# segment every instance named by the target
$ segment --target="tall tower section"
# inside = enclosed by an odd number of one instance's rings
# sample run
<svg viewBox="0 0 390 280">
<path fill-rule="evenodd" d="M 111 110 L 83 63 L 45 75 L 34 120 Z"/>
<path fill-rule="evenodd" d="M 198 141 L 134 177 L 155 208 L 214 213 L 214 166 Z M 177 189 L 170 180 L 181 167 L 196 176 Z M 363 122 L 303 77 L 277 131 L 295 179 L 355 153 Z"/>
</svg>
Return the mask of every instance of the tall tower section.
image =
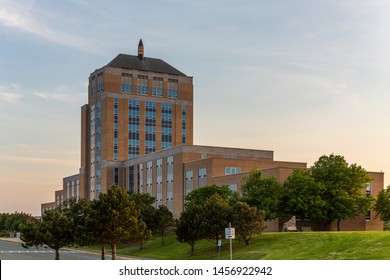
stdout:
<svg viewBox="0 0 390 280">
<path fill-rule="evenodd" d="M 82 107 L 80 188 L 84 197 L 91 200 L 97 198 L 101 192 L 105 192 L 107 188 L 108 176 L 112 176 L 110 162 L 123 161 L 183 144 L 193 145 L 193 78 L 186 75 L 161 59 L 144 57 L 144 44 L 140 39 L 137 55 L 120 54 L 105 66 L 94 71 L 89 77 L 88 104 Z"/>
</svg>

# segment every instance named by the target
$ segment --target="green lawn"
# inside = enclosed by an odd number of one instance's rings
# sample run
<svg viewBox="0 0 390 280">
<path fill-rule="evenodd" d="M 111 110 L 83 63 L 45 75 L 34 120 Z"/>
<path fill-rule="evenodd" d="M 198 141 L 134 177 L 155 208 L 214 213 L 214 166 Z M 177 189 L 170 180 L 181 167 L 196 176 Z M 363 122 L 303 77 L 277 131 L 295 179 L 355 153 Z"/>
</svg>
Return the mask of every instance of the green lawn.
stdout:
<svg viewBox="0 0 390 280">
<path fill-rule="evenodd" d="M 270 260 L 336 260 L 340 259 L 349 260 L 369 260 L 373 259 L 380 260 L 390 260 L 390 231 L 380 232 L 300 232 L 266 233 L 256 236 L 251 240 L 251 244 L 247 247 L 241 240 L 233 240 L 233 260 L 255 260 L 259 259 Z M 147 245 L 146 243 L 141 251 L 139 247 L 118 250 L 118 253 L 148 258 L 171 260 L 193 260 L 200 259 L 205 260 L 230 259 L 229 240 L 223 240 L 220 255 L 218 252 L 216 245 L 206 240 L 198 241 L 195 246 L 195 255 L 190 257 L 190 246 L 184 243 L 180 243 L 176 240 L 174 235 L 170 235 L 165 240 L 165 246 L 161 246 L 161 240 L 155 236 Z"/>
</svg>

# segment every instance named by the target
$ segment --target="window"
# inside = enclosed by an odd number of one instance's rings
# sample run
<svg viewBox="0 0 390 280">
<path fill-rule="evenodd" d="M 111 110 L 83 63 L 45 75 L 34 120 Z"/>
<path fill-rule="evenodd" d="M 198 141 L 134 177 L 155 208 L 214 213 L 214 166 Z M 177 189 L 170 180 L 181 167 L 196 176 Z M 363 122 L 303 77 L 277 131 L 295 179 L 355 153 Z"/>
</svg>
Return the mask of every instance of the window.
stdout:
<svg viewBox="0 0 390 280">
<path fill-rule="evenodd" d="M 184 105 L 182 105 L 182 144 L 185 144 L 186 142 L 186 106 Z"/>
<path fill-rule="evenodd" d="M 366 194 L 367 196 L 371 195 L 372 190 L 371 183 L 372 182 L 368 182 L 367 184 L 366 182 Z"/>
<path fill-rule="evenodd" d="M 193 170 L 187 170 L 185 173 L 185 196 L 187 196 L 193 189 Z"/>
<path fill-rule="evenodd" d="M 118 98 L 114 98 L 114 121 L 113 126 L 114 130 L 113 149 L 113 160 L 118 160 L 118 113 L 119 109 L 118 104 L 119 103 Z"/>
<path fill-rule="evenodd" d="M 142 75 L 138 75 L 138 80 L 137 93 L 141 95 L 147 95 L 148 93 L 148 76 Z"/>
<path fill-rule="evenodd" d="M 368 210 L 366 214 L 366 220 L 371 220 L 371 210 Z"/>
<path fill-rule="evenodd" d="M 173 156 L 169 156 L 167 157 L 166 170 L 166 205 L 168 209 L 172 212 L 173 212 L 173 200 L 174 202 L 173 193 L 173 166 L 174 160 Z"/>
<path fill-rule="evenodd" d="M 104 90 L 103 75 L 102 71 L 101 73 L 98 73 L 97 76 L 97 92 L 103 92 Z"/>
<path fill-rule="evenodd" d="M 122 73 L 121 82 L 121 89 L 122 93 L 132 93 L 133 89 L 132 82 L 132 74 L 126 73 Z"/>
<path fill-rule="evenodd" d="M 148 161 L 146 164 L 146 192 L 152 195 L 152 165 L 152 161 Z"/>
<path fill-rule="evenodd" d="M 162 104 L 162 122 L 161 124 L 162 128 L 161 141 L 162 149 L 164 149 L 172 147 L 172 104 Z"/>
<path fill-rule="evenodd" d="M 152 92 L 153 96 L 157 96 L 159 97 L 163 96 L 163 78 L 161 77 L 153 77 L 153 85 Z"/>
<path fill-rule="evenodd" d="M 171 98 L 178 98 L 178 80 L 176 79 L 168 79 L 168 97 Z"/>
<path fill-rule="evenodd" d="M 157 208 L 162 205 L 162 159 L 157 159 L 156 164 L 156 206 Z"/>
<path fill-rule="evenodd" d="M 118 186 L 119 184 L 119 168 L 114 168 L 114 184 Z"/>
<path fill-rule="evenodd" d="M 237 184 L 233 183 L 235 184 L 229 184 L 229 189 L 235 192 L 237 192 Z"/>
<path fill-rule="evenodd" d="M 202 169 L 198 169 L 198 187 L 201 187 L 206 185 L 206 179 L 207 173 L 206 168 L 200 168 Z"/>
<path fill-rule="evenodd" d="M 140 143 L 139 141 L 140 137 L 140 102 L 135 100 L 129 100 L 128 103 L 128 159 L 134 158 L 139 156 L 140 152 L 140 147 L 139 149 Z"/>
<path fill-rule="evenodd" d="M 137 192 L 139 193 L 143 193 L 143 164 L 139 164 L 138 166 L 137 181 Z"/>
<path fill-rule="evenodd" d="M 225 170 L 225 175 L 230 175 L 237 174 L 241 173 L 241 168 L 237 167 L 226 167 Z"/>
<path fill-rule="evenodd" d="M 134 166 L 130 166 L 128 172 L 128 185 L 129 183 L 128 188 L 130 193 L 133 194 L 134 192 Z"/>
<path fill-rule="evenodd" d="M 173 182 L 173 156 L 169 156 L 168 158 L 167 156 L 167 169 L 166 167 L 167 175 L 167 183 L 169 182 Z"/>
<path fill-rule="evenodd" d="M 156 151 L 156 102 L 146 102 L 145 105 L 145 154 L 151 153 Z"/>
</svg>

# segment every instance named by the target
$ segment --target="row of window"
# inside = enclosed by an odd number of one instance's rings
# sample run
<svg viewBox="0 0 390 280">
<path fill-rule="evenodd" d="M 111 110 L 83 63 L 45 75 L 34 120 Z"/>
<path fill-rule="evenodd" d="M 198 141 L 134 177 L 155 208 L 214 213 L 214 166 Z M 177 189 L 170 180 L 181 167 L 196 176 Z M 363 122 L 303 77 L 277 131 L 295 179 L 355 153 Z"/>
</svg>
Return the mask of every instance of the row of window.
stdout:
<svg viewBox="0 0 390 280">
<path fill-rule="evenodd" d="M 184 105 L 182 105 L 182 144 L 185 144 L 186 142 L 186 106 Z"/>
<path fill-rule="evenodd" d="M 118 160 L 118 98 L 114 98 L 114 128 L 113 151 L 113 160 Z"/>
<path fill-rule="evenodd" d="M 145 139 L 147 143 L 145 143 L 145 154 L 156 151 L 156 116 L 157 106 L 156 102 L 145 102 Z M 132 100 L 128 100 L 128 140 L 135 140 L 139 141 L 140 137 L 139 133 L 140 129 L 140 101 Z M 172 104 L 162 104 L 162 116 L 161 114 L 162 124 L 161 147 L 164 149 L 172 147 Z M 118 98 L 114 98 L 114 146 L 113 159 L 118 161 L 118 115 L 119 109 L 118 102 L 119 102 Z M 182 105 L 182 143 L 186 143 L 186 106 Z M 139 145 L 136 145 L 137 148 L 131 148 L 134 146 L 129 144 L 128 154 L 128 158 L 133 158 L 139 155 Z"/>
<path fill-rule="evenodd" d="M 122 83 L 121 88 L 121 92 L 124 93 L 132 93 L 133 91 L 133 85 L 131 84 L 126 83 Z M 138 85 L 137 88 L 137 93 L 141 95 L 148 95 L 149 89 L 149 87 L 145 85 Z M 153 87 L 152 90 L 152 95 L 154 96 L 161 97 L 165 94 L 163 88 Z M 173 98 L 178 98 L 179 94 L 177 89 L 168 89 L 168 97 Z M 98 84 L 98 92 L 103 91 L 103 84 Z"/>
<path fill-rule="evenodd" d="M 127 186 L 130 193 L 135 193 L 135 187 L 138 193 L 143 193 L 143 168 L 144 164 L 141 163 L 135 166 L 128 167 L 128 184 Z M 173 212 L 173 157 L 171 156 L 167 158 L 166 179 L 167 177 L 166 186 L 166 204 L 169 210 Z M 162 204 L 162 159 L 158 159 L 156 162 L 156 207 Z M 152 174 L 153 170 L 153 166 L 151 161 L 146 163 L 146 191 L 151 194 L 152 193 L 151 186 L 152 188 L 153 179 Z M 114 171 L 114 183 L 119 185 L 119 170 L 117 167 Z M 124 179 L 125 180 L 126 175 L 126 171 L 125 169 Z M 136 181 L 135 174 L 137 174 L 137 179 Z"/>
<path fill-rule="evenodd" d="M 132 74 L 126 73 L 122 73 L 121 82 L 121 89 L 122 93 L 133 93 L 133 78 Z M 143 95 L 147 95 L 149 91 L 149 77 L 146 75 L 138 75 L 137 89 L 137 93 Z M 162 97 L 164 93 L 164 82 L 162 77 L 153 77 L 152 95 L 155 96 Z M 168 79 L 168 97 L 174 98 L 178 98 L 178 79 Z"/>
</svg>

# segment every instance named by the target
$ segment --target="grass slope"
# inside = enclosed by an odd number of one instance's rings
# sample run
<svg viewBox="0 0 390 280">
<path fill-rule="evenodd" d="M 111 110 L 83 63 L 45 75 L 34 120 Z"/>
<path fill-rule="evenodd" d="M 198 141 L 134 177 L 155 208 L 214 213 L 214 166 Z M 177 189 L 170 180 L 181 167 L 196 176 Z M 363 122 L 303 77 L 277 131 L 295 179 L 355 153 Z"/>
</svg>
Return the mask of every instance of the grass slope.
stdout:
<svg viewBox="0 0 390 280">
<path fill-rule="evenodd" d="M 260 259 L 269 260 L 336 260 L 340 259 L 347 260 L 390 260 L 390 232 L 290 232 L 286 233 L 265 233 L 253 237 L 249 246 L 246 246 L 243 241 L 237 240 L 233 240 L 233 260 L 256 260 Z M 215 260 L 219 259 L 224 260 L 230 259 L 229 240 L 223 240 L 220 255 L 215 244 L 205 240 L 198 241 L 195 246 L 195 255 L 190 257 L 190 245 L 176 241 L 175 235 L 172 234 L 165 238 L 165 246 L 161 246 L 161 241 L 158 237 L 154 237 L 141 251 L 139 247 L 118 250 L 118 253 L 148 258 L 171 260 Z"/>
</svg>

